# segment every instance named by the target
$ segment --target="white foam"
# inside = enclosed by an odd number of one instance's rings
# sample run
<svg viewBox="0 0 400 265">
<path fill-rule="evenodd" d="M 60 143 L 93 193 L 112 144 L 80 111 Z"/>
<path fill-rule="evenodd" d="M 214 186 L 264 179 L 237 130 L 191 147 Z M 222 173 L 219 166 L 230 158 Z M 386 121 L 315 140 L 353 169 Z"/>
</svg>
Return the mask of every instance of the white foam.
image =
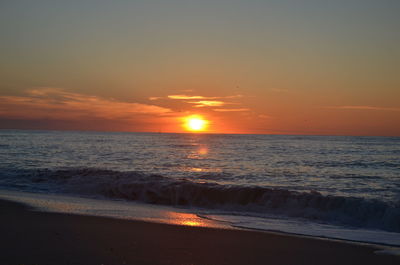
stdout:
<svg viewBox="0 0 400 265">
<path fill-rule="evenodd" d="M 216 221 L 229 223 L 233 226 L 244 228 L 288 233 L 293 234 L 344 240 L 360 242 L 396 246 L 400 246 L 400 233 L 389 232 L 380 230 L 373 230 L 348 228 L 325 224 L 313 223 L 308 221 L 268 218 L 244 216 L 228 215 L 214 215 L 211 214 L 204 216 L 209 219 Z"/>
<path fill-rule="evenodd" d="M 174 209 L 167 207 L 156 205 L 149 205 L 131 202 L 106 200 L 58 195 L 43 194 L 23 192 L 0 190 L 0 199 L 5 199 L 30 205 L 39 211 L 55 212 L 73 214 L 96 216 L 109 217 L 121 219 L 139 220 L 144 221 L 162 223 L 192 226 L 199 226 L 219 228 L 229 228 L 229 226 L 218 222 L 201 218 L 195 214 L 181 209 Z"/>
</svg>

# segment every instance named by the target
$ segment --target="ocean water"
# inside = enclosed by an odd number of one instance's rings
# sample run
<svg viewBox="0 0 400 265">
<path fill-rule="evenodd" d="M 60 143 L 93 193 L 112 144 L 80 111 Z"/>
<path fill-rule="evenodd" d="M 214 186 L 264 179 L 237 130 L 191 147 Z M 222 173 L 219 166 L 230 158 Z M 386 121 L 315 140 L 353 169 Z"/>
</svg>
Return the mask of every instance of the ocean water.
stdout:
<svg viewBox="0 0 400 265">
<path fill-rule="evenodd" d="M 158 205 L 193 213 L 199 218 L 224 223 L 233 226 L 337 238 L 394 245 L 400 245 L 400 138 L 392 137 L 249 135 L 126 133 L 31 131 L 0 130 L 0 190 L 26 192 L 30 194 L 60 194 L 78 198 L 83 197 L 95 198 L 110 201 L 122 200 L 133 205 L 139 203 L 144 207 Z"/>
</svg>

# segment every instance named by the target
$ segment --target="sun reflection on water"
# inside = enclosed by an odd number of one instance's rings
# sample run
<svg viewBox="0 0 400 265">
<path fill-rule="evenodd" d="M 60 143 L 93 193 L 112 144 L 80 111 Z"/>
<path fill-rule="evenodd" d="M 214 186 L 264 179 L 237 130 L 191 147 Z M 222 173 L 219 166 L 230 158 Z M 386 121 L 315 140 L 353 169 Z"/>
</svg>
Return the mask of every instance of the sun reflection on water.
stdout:
<svg viewBox="0 0 400 265">
<path fill-rule="evenodd" d="M 208 147 L 204 146 L 201 146 L 199 149 L 193 150 L 186 156 L 190 159 L 206 159 L 209 152 L 209 151 Z"/>
<path fill-rule="evenodd" d="M 207 155 L 209 151 L 207 147 L 202 147 L 198 150 L 198 154 L 201 155 Z"/>
</svg>

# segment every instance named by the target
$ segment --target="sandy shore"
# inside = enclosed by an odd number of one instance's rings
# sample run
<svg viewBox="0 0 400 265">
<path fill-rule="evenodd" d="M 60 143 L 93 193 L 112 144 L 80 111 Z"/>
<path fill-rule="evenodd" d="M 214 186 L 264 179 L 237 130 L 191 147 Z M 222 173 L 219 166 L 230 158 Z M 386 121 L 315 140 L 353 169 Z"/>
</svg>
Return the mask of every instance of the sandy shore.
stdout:
<svg viewBox="0 0 400 265">
<path fill-rule="evenodd" d="M 374 254 L 374 248 L 345 243 L 258 232 L 178 226 L 98 217 L 71 215 L 30 211 L 28 207 L 12 202 L 0 201 L 0 265 L 10 265 L 17 264 L 34 265 L 80 264 L 84 265 L 139 264 L 281 264 L 294 264 L 400 264 L 400 257 Z"/>
</svg>

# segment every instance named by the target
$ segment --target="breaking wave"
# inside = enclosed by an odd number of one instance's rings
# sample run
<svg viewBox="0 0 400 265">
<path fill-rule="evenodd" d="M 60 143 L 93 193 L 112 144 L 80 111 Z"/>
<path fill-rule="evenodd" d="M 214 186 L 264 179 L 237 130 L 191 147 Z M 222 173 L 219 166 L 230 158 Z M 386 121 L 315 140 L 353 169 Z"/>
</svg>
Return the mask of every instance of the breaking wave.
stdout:
<svg viewBox="0 0 400 265">
<path fill-rule="evenodd" d="M 400 232 L 400 205 L 372 199 L 325 195 L 315 191 L 307 192 L 301 192 L 275 188 L 250 186 L 226 185 L 211 183 L 200 183 L 184 179 L 174 179 L 158 175 L 151 175 L 138 172 L 124 172 L 91 168 L 82 169 L 47 170 L 39 170 L 18 172 L 19 178 L 25 183 L 29 182 L 33 185 L 45 186 L 54 191 L 73 193 L 85 195 L 100 195 L 112 198 L 117 198 L 155 204 L 176 206 L 197 207 L 230 211 L 274 215 L 308 219 L 313 221 L 367 228 L 373 228 L 396 232 Z"/>
</svg>

